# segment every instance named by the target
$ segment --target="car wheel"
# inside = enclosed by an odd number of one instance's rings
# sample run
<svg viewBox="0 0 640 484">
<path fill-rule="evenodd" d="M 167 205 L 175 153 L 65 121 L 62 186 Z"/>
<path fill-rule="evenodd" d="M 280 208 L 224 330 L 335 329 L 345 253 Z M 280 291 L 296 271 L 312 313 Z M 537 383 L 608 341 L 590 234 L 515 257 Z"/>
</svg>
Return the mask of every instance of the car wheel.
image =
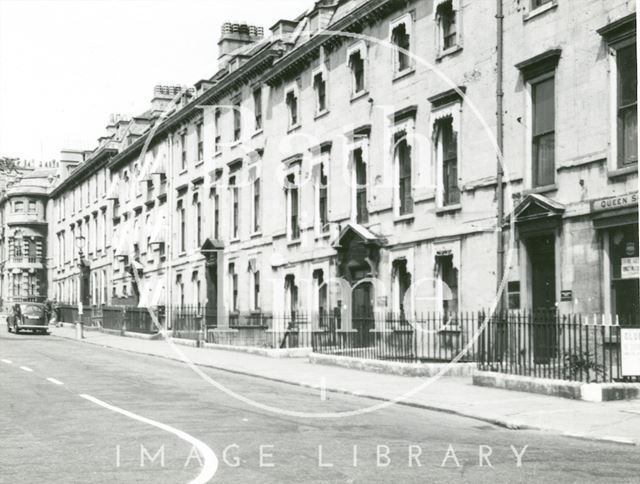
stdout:
<svg viewBox="0 0 640 484">
<path fill-rule="evenodd" d="M 7 324 L 7 329 L 10 334 L 12 331 L 11 325 L 9 324 Z"/>
<path fill-rule="evenodd" d="M 19 334 L 20 333 L 20 329 L 16 326 L 14 326 L 14 330 L 15 334 Z"/>
</svg>

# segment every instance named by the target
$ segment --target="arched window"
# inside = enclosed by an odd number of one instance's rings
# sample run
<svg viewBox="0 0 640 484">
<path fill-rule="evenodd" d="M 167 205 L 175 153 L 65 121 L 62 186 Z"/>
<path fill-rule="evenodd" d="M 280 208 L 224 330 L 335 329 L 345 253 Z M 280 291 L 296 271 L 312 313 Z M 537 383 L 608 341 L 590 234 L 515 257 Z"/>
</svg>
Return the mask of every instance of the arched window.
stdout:
<svg viewBox="0 0 640 484">
<path fill-rule="evenodd" d="M 402 72 L 410 67 L 410 58 L 407 52 L 410 50 L 410 35 L 407 29 L 407 25 L 403 22 L 398 24 L 392 31 L 391 40 L 395 47 L 395 68 L 396 72 Z"/>
<path fill-rule="evenodd" d="M 396 141 L 395 153 L 395 157 L 397 165 L 398 183 L 398 206 L 400 215 L 406 215 L 413 212 L 412 183 L 412 169 L 411 148 L 403 134 L 401 138 Z"/>
</svg>

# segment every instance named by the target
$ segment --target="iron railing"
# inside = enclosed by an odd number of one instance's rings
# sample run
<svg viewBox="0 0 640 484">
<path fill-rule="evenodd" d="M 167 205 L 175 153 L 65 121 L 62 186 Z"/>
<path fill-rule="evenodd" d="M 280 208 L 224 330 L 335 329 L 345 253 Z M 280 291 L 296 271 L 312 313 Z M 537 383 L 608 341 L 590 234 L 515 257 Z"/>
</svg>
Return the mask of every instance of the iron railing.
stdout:
<svg viewBox="0 0 640 484">
<path fill-rule="evenodd" d="M 333 316 L 326 316 L 319 331 L 314 333 L 313 348 L 315 352 L 332 355 L 405 362 L 448 362 L 458 357 L 457 361 L 475 361 L 477 349 L 474 338 L 478 328 L 478 319 L 476 313 L 460 313 L 456 314 L 423 314 L 409 319 L 404 314 L 391 314 L 352 318 L 343 324 Z"/>
<path fill-rule="evenodd" d="M 208 329 L 214 329 L 217 325 L 217 319 L 215 310 L 201 306 L 196 305 L 190 306 L 186 305 L 170 309 L 172 313 L 171 321 L 173 337 L 198 340 L 205 339 Z"/>
<path fill-rule="evenodd" d="M 58 321 L 73 323 L 81 322 L 86 326 L 91 326 L 111 330 L 123 331 L 150 334 L 156 333 L 158 329 L 154 323 L 148 309 L 128 306 L 94 306 L 85 308 L 81 317 L 78 313 L 78 307 L 66 304 L 59 304 L 53 309 L 56 313 Z"/>
<path fill-rule="evenodd" d="M 585 382 L 640 381 L 638 377 L 622 375 L 621 332 L 624 328 L 640 328 L 639 316 L 607 318 L 601 315 L 570 314 L 564 315 L 553 312 L 510 311 L 488 316 L 483 312 L 453 313 L 449 314 L 433 313 L 410 317 L 403 314 L 379 314 L 362 317 L 347 317 L 338 313 L 308 313 L 296 312 L 283 315 L 257 312 L 228 314 L 219 318 L 212 309 L 196 306 L 184 306 L 152 309 L 160 325 L 169 329 L 174 337 L 228 345 L 270 348 L 312 348 L 314 352 L 330 355 L 403 362 L 477 362 L 479 369 L 526 376 Z M 101 306 L 86 309 L 82 319 L 83 323 L 123 331 L 154 333 L 158 330 L 147 308 Z M 75 306 L 57 305 L 56 310 L 59 321 L 76 322 L 80 320 Z"/>
<path fill-rule="evenodd" d="M 622 374 L 621 361 L 621 328 L 640 328 L 639 316 L 607 318 L 601 315 L 572 314 L 564 315 L 553 312 L 539 312 L 523 312 L 495 315 L 486 321 L 486 327 L 479 338 L 479 369 L 526 376 L 585 382 L 639 381 L 637 377 L 630 377 Z"/>
</svg>

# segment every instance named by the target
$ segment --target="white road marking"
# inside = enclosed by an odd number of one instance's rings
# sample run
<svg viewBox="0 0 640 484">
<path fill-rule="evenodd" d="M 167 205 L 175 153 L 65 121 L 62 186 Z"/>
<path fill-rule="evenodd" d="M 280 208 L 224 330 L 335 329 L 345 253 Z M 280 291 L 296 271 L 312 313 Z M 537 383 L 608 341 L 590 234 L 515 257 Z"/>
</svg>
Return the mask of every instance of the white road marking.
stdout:
<svg viewBox="0 0 640 484">
<path fill-rule="evenodd" d="M 7 364 L 12 364 L 12 361 L 7 359 L 2 359 L 1 361 Z"/>
<path fill-rule="evenodd" d="M 50 378 L 47 378 L 48 381 L 57 385 L 63 385 L 63 382 L 60 381 L 54 378 L 48 377 Z"/>
<path fill-rule="evenodd" d="M 165 431 L 173 434 L 197 448 L 204 461 L 202 469 L 200 473 L 194 480 L 190 481 L 190 484 L 204 484 L 210 481 L 214 476 L 218 467 L 218 459 L 214 452 L 205 444 L 201 441 L 182 431 L 171 426 L 141 416 L 131 412 L 109 404 L 87 394 L 80 394 L 79 396 L 100 406 L 133 419 L 153 426 Z"/>
<path fill-rule="evenodd" d="M 30 368 L 25 366 L 20 366 L 21 369 L 28 372 L 33 372 L 33 369 Z"/>
</svg>

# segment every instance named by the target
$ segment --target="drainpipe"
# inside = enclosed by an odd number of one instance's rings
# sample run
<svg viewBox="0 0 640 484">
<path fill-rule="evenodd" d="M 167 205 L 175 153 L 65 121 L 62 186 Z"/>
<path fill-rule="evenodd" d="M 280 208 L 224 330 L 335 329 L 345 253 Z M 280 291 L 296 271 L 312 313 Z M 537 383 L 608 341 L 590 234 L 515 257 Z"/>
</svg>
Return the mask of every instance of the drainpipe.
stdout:
<svg viewBox="0 0 640 484">
<path fill-rule="evenodd" d="M 497 60 L 496 73 L 497 71 L 496 88 L 496 123 L 497 128 L 496 139 L 498 148 L 497 167 L 497 173 L 496 177 L 497 185 L 496 191 L 497 203 L 497 269 L 496 273 L 497 279 L 497 290 L 499 290 L 504 273 L 504 246 L 502 229 L 504 217 L 503 167 L 501 157 L 503 153 L 503 99 L 504 95 L 503 88 L 503 23 L 504 19 L 503 12 L 503 0 L 496 0 L 496 11 L 497 43 L 496 50 Z M 504 297 L 501 293 L 496 310 L 499 311 L 502 309 Z"/>
<path fill-rule="evenodd" d="M 167 133 L 168 149 L 167 166 L 165 167 L 167 171 L 166 185 L 167 195 L 167 217 L 168 227 L 163 228 L 165 235 L 166 276 L 165 283 L 165 318 L 164 327 L 167 337 L 169 337 L 169 328 L 173 328 L 172 314 L 173 298 L 172 270 L 173 260 L 173 246 L 172 242 L 173 230 L 173 188 L 172 184 L 173 178 L 173 154 L 174 150 L 173 141 L 173 132 Z"/>
</svg>

